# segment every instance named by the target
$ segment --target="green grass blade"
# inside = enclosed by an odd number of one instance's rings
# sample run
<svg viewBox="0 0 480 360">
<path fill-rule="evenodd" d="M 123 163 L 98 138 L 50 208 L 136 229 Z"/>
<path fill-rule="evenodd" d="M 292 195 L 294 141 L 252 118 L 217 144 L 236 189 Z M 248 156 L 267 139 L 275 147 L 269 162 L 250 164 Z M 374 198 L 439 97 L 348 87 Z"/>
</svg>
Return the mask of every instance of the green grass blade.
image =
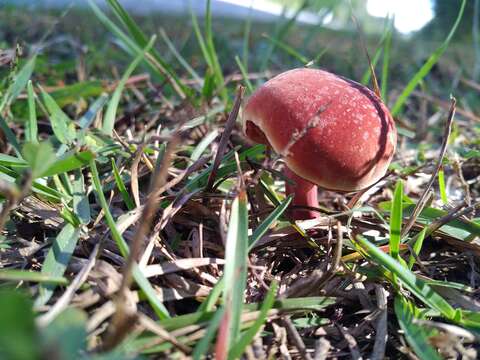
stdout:
<svg viewBox="0 0 480 360">
<path fill-rule="evenodd" d="M 293 198 L 293 196 L 289 196 L 278 205 L 272 213 L 270 213 L 268 217 L 263 220 L 255 230 L 251 236 L 249 240 L 249 245 L 248 249 L 249 251 L 254 247 L 256 242 L 265 234 L 272 225 L 284 212 L 287 209 Z"/>
<path fill-rule="evenodd" d="M 198 144 L 193 151 L 190 157 L 191 161 L 197 161 L 212 142 L 216 139 L 219 134 L 219 130 L 218 129 L 214 129 L 214 130 L 207 134 Z"/>
<path fill-rule="evenodd" d="M 211 6 L 211 0 L 207 0 L 205 20 L 205 36 L 207 51 L 209 52 L 210 58 L 212 62 L 212 69 L 216 79 L 217 84 L 217 88 L 224 102 L 224 103 L 228 103 L 229 99 L 228 93 L 226 88 L 224 85 L 224 78 L 222 70 L 217 54 L 214 44 L 213 37 L 212 25 Z"/>
<path fill-rule="evenodd" d="M 5 119 L 0 115 L 0 129 L 2 130 L 6 137 L 8 142 L 13 148 L 17 156 L 21 157 L 21 153 L 20 144 L 19 144 L 15 135 L 9 127 Z"/>
<path fill-rule="evenodd" d="M 193 352 L 193 359 L 198 360 L 202 359 L 208 351 L 210 347 L 210 345 L 213 340 L 225 312 L 225 308 L 221 307 L 215 312 L 213 316 L 209 322 L 206 333 L 202 338 L 196 345 Z"/>
<path fill-rule="evenodd" d="M 467 241 L 473 235 L 480 236 L 480 224 L 476 222 L 461 218 L 457 218 L 452 220 L 440 228 L 441 231 L 449 235 L 458 239 Z M 447 215 L 447 211 L 430 207 L 423 209 L 421 213 L 417 216 L 416 222 L 423 225 L 428 225 L 433 221 L 437 220 L 441 217 Z M 411 216 L 411 215 L 416 204 L 403 203 L 403 212 L 405 216 Z M 391 202 L 383 202 L 379 204 L 379 208 L 386 212 L 389 212 L 391 207 Z"/>
<path fill-rule="evenodd" d="M 111 161 L 113 172 L 113 173 L 117 187 L 118 188 L 124 202 L 128 209 L 128 210 L 132 210 L 136 207 L 130 195 L 127 190 L 124 182 L 122 179 L 118 169 L 115 163 L 115 161 L 112 157 Z"/>
<path fill-rule="evenodd" d="M 134 39 L 135 43 L 139 49 L 147 47 L 148 38 L 129 14 L 128 14 L 117 0 L 107 0 L 113 12 L 126 28 Z M 159 52 L 152 48 L 148 51 L 157 62 L 156 73 L 162 77 L 162 78 L 166 76 L 173 80 L 174 83 L 180 91 L 188 95 L 193 95 L 191 89 L 184 85 L 173 69 L 162 57 Z M 160 67 L 160 73 L 158 70 Z"/>
<path fill-rule="evenodd" d="M 53 162 L 53 164 L 46 169 L 46 171 L 41 174 L 41 177 L 47 177 L 65 173 L 75 170 L 83 168 L 89 165 L 90 161 L 95 158 L 95 154 L 90 151 L 85 151 L 76 153 L 72 151 L 67 153 L 66 153 L 57 160 Z"/>
<path fill-rule="evenodd" d="M 436 350 L 430 345 L 429 338 L 432 334 L 424 327 L 415 324 L 414 305 L 404 298 L 396 295 L 394 305 L 395 313 L 401 329 L 403 330 L 405 338 L 416 354 L 421 359 L 440 360 L 441 358 Z"/>
<path fill-rule="evenodd" d="M 32 82 L 29 80 L 27 84 L 28 103 L 29 113 L 29 117 L 26 123 L 25 136 L 26 141 L 33 143 L 38 143 L 38 131 L 37 118 L 35 100 L 35 94 L 33 88 Z"/>
<path fill-rule="evenodd" d="M 391 112 L 393 116 L 397 116 L 400 112 L 404 104 L 409 96 L 414 90 L 422 80 L 426 76 L 427 76 L 434 65 L 436 64 L 447 48 L 460 23 L 463 13 L 465 8 L 466 0 L 463 0 L 455 22 L 452 27 L 449 33 L 444 41 L 431 55 L 425 63 L 409 82 L 399 97 L 394 104 L 392 108 Z"/>
<path fill-rule="evenodd" d="M 357 236 L 356 240 L 373 260 L 397 276 L 398 279 L 402 281 L 403 285 L 407 288 L 420 300 L 433 309 L 437 310 L 446 318 L 450 320 L 456 319 L 457 313 L 446 300 L 439 295 L 429 286 L 422 280 L 417 278 L 412 272 L 396 261 L 390 256 L 379 249 L 364 238 L 360 236 Z"/>
<path fill-rule="evenodd" d="M 20 94 L 25 88 L 35 68 L 36 56 L 29 59 L 19 72 L 15 75 L 12 83 L 7 90 L 3 95 L 2 101 L 0 103 L 0 114 L 3 114 L 5 108 L 11 104 Z"/>
<path fill-rule="evenodd" d="M 62 277 L 67 267 L 80 235 L 80 229 L 75 227 L 69 223 L 67 223 L 56 237 L 50 249 L 49 250 L 42 266 L 41 274 L 47 276 Z M 39 295 L 34 303 L 37 307 L 45 305 L 51 297 L 56 287 L 54 284 L 41 284 L 39 287 Z"/>
<path fill-rule="evenodd" d="M 53 276 L 34 271 L 18 270 L 0 269 L 0 280 L 5 281 L 26 281 L 30 282 L 51 284 L 62 285 L 67 285 L 68 281 L 65 277 L 61 276 Z"/>
<path fill-rule="evenodd" d="M 90 162 L 90 168 L 95 189 L 101 206 L 105 214 L 105 218 L 110 230 L 112 237 L 120 251 L 121 255 L 125 258 L 128 256 L 129 252 L 128 246 L 118 230 L 116 224 L 110 211 L 109 206 L 104 194 L 94 158 Z M 133 277 L 140 288 L 144 293 L 147 299 L 157 315 L 161 320 L 169 317 L 168 311 L 160 301 L 156 295 L 155 291 L 150 283 L 143 273 L 140 270 L 136 264 L 134 264 L 132 272 Z"/>
<path fill-rule="evenodd" d="M 237 54 L 235 57 L 235 60 L 239 68 L 242 75 L 245 86 L 246 86 L 249 93 L 253 93 L 254 89 L 254 88 L 251 82 L 248 77 L 248 73 L 247 70 L 242 63 Z"/>
<path fill-rule="evenodd" d="M 403 190 L 403 184 L 402 180 L 399 180 L 396 185 L 392 205 L 390 221 L 390 253 L 393 258 L 398 261 L 399 255 L 400 246 L 401 238 L 401 229 L 403 216 L 402 212 Z"/>
<path fill-rule="evenodd" d="M 109 98 L 108 94 L 104 93 L 94 101 L 87 111 L 86 111 L 78 121 L 79 127 L 83 130 L 87 129 L 95 119 L 97 115 L 107 102 L 108 98 Z"/>
<path fill-rule="evenodd" d="M 442 169 L 440 169 L 438 173 L 439 192 L 440 192 L 441 199 L 443 204 L 446 205 L 448 204 L 448 198 L 447 196 L 445 183 L 444 170 Z"/>
<path fill-rule="evenodd" d="M 421 250 L 425 236 L 427 228 L 428 227 L 424 227 L 417 237 L 417 239 L 413 245 L 413 249 L 414 253 L 418 256 Z M 409 258 L 408 265 L 410 271 L 415 263 L 415 258 L 412 254 Z"/>
<path fill-rule="evenodd" d="M 160 34 L 162 38 L 165 42 L 170 51 L 174 56 L 176 60 L 180 63 L 189 74 L 195 80 L 201 85 L 203 81 L 202 79 L 196 71 L 190 65 L 184 57 L 179 53 L 170 39 L 164 29 L 160 29 Z"/>
<path fill-rule="evenodd" d="M 310 60 L 292 47 L 280 40 L 275 39 L 271 37 L 268 35 L 264 35 L 265 38 L 272 43 L 277 47 L 278 47 L 296 59 L 304 65 L 310 62 Z"/>
<path fill-rule="evenodd" d="M 106 134 L 110 136 L 112 135 L 114 127 L 117 110 L 120 102 L 121 96 L 127 81 L 133 72 L 140 63 L 144 58 L 146 54 L 151 48 L 155 40 L 155 37 L 152 37 L 147 45 L 140 54 L 139 53 L 129 66 L 118 83 L 116 88 L 114 92 L 108 105 L 103 124 L 102 131 Z"/>
<path fill-rule="evenodd" d="M 229 331 L 229 347 L 232 345 L 234 340 L 238 338 L 240 330 L 240 321 L 243 308 L 245 286 L 246 288 L 248 243 L 248 218 L 247 199 L 245 191 L 242 189 L 234 201 L 232 205 L 226 243 L 225 256 L 226 263 L 224 271 L 225 284 L 224 289 L 224 297 L 227 309 L 230 310 L 229 318 L 230 322 Z"/>
<path fill-rule="evenodd" d="M 245 350 L 247 346 L 251 343 L 258 332 L 267 319 L 268 311 L 273 307 L 275 299 L 275 295 L 277 290 L 277 284 L 274 280 L 271 285 L 269 290 L 261 307 L 260 312 L 257 318 L 254 323 L 240 338 L 230 350 L 228 358 L 231 359 L 236 359 L 241 357 Z"/>
</svg>

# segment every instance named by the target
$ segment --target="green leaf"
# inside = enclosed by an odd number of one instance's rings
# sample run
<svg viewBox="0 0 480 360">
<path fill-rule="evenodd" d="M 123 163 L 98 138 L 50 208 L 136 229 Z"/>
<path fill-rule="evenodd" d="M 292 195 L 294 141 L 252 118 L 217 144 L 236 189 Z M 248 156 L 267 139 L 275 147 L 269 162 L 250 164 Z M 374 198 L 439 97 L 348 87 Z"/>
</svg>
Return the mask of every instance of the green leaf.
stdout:
<svg viewBox="0 0 480 360">
<path fill-rule="evenodd" d="M 74 212 L 79 220 L 81 224 L 85 225 L 89 223 L 91 219 L 90 211 L 90 207 L 88 199 L 86 192 L 83 174 L 79 169 L 75 173 L 75 177 L 72 184 L 73 186 L 73 208 Z"/>
<path fill-rule="evenodd" d="M 43 341 L 46 349 L 55 353 L 58 359 L 67 360 L 75 360 L 81 358 L 86 350 L 86 325 L 87 317 L 84 312 L 74 308 L 68 308 L 57 316 L 47 328 L 43 329 L 42 334 Z"/>
<path fill-rule="evenodd" d="M 247 271 L 248 237 L 248 219 L 247 198 L 244 190 L 240 190 L 240 192 L 233 202 L 231 212 L 226 241 L 225 257 L 226 263 L 224 271 L 225 284 L 224 289 L 224 297 L 229 317 L 230 324 L 229 329 L 229 339 L 228 343 L 230 347 L 239 336 L 241 315 L 243 310 L 244 298 L 244 293 L 246 285 Z"/>
<path fill-rule="evenodd" d="M 95 154 L 90 151 L 85 151 L 76 153 L 72 151 L 65 154 L 57 160 L 51 165 L 41 175 L 42 177 L 46 177 L 69 172 L 70 171 L 80 169 L 89 165 L 90 161 L 95 158 Z"/>
<path fill-rule="evenodd" d="M 80 230 L 69 223 L 67 223 L 56 237 L 43 263 L 41 273 L 48 276 L 62 277 L 67 267 L 80 235 Z M 51 297 L 56 287 L 54 284 L 41 284 L 39 287 L 39 295 L 34 303 L 37 307 L 45 305 Z"/>
<path fill-rule="evenodd" d="M 49 142 L 45 141 L 40 143 L 27 143 L 23 146 L 22 153 L 23 157 L 29 165 L 32 173 L 32 178 L 39 178 L 51 165 L 55 160 L 55 154 L 53 148 Z"/>
<path fill-rule="evenodd" d="M 0 293 L 0 358 L 5 359 L 25 360 L 40 359 L 40 346 L 34 320 L 34 315 L 31 302 L 28 296 L 18 291 L 8 290 L 2 289 Z"/>
<path fill-rule="evenodd" d="M 74 141 L 76 137 L 76 133 L 75 126 L 71 120 L 63 111 L 51 96 L 44 89 L 40 87 L 41 91 L 42 99 L 46 107 L 49 114 L 49 117 L 53 132 L 59 141 L 64 144 L 70 144 Z"/>
<path fill-rule="evenodd" d="M 408 343 L 412 348 L 417 356 L 421 359 L 440 360 L 441 358 L 436 350 L 429 344 L 429 338 L 434 334 L 425 327 L 415 324 L 414 305 L 401 296 L 396 296 L 394 304 L 395 313 L 400 326 Z"/>
<path fill-rule="evenodd" d="M 121 97 L 123 91 L 126 83 L 133 72 L 140 63 L 144 58 L 146 54 L 152 47 L 156 37 L 152 37 L 142 52 L 138 54 L 129 66 L 118 83 L 114 92 L 108 105 L 103 124 L 102 131 L 111 137 L 114 127 L 115 120 L 118 107 Z"/>
</svg>

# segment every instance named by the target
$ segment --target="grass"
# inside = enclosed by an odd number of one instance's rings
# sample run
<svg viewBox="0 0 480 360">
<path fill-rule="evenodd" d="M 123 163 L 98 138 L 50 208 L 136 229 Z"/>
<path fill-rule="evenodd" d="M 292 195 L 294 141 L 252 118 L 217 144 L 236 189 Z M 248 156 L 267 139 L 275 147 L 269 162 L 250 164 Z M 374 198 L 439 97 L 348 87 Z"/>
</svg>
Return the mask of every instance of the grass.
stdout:
<svg viewBox="0 0 480 360">
<path fill-rule="evenodd" d="M 235 117 L 244 84 L 248 95 L 272 73 L 303 65 L 324 67 L 367 84 L 371 78 L 363 49 L 354 46 L 356 33 L 301 26 L 286 19 L 274 26 L 252 22 L 214 21 L 208 1 L 204 23 L 192 15 L 188 23 L 166 18 L 161 31 L 151 19 L 130 16 L 117 0 L 108 0 L 109 12 L 91 3 L 74 24 L 72 14 L 55 12 L 32 19 L 14 8 L 0 14 L 6 38 L 0 41 L 13 49 L 11 20 L 20 34 L 31 19 L 44 46 L 31 46 L 36 35 L 25 32 L 23 56 L 0 68 L 0 197 L 0 359 L 29 359 L 208 358 L 314 358 L 323 352 L 330 357 L 396 358 L 417 356 L 422 359 L 453 357 L 476 358 L 479 350 L 480 320 L 478 292 L 479 218 L 480 128 L 470 115 L 480 111 L 468 62 L 474 51 L 453 37 L 463 14 L 463 2 L 454 25 L 441 44 L 419 44 L 399 37 L 388 18 L 383 33 L 365 37 L 381 82 L 381 97 L 391 105 L 402 131 L 390 173 L 381 186 L 366 193 L 352 210 L 346 206 L 352 195 L 321 191 L 320 220 L 293 223 L 285 212 L 293 198 L 285 197 L 279 163 L 266 162 L 266 147 L 248 143 Z M 457 97 L 450 110 L 442 105 L 451 91 Z M 53 41 L 64 35 L 79 36 L 70 42 Z M 89 44 L 85 54 L 78 45 Z M 419 130 L 427 120 L 426 134 Z"/>
</svg>

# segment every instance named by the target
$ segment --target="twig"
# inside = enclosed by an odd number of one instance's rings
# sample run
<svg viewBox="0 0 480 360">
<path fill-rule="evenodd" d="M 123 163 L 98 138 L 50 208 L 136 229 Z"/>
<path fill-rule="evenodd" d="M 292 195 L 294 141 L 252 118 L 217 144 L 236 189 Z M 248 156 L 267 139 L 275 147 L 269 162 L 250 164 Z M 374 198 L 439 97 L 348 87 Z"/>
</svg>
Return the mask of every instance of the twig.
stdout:
<svg viewBox="0 0 480 360">
<path fill-rule="evenodd" d="M 323 337 L 316 341 L 315 355 L 314 360 L 326 360 L 328 356 L 329 351 L 331 347 L 331 345 L 329 341 Z"/>
<path fill-rule="evenodd" d="M 373 65 L 365 42 L 363 32 L 361 27 L 355 16 L 354 16 L 352 12 L 352 19 L 357 29 L 361 44 L 365 54 L 366 55 L 370 70 L 371 74 L 372 82 L 375 94 L 381 99 L 381 93 Z"/>
<path fill-rule="evenodd" d="M 376 325 L 376 334 L 375 338 L 374 347 L 370 358 L 373 360 L 381 360 L 385 358 L 385 353 L 386 345 L 388 337 L 387 308 L 387 298 L 385 289 L 379 285 L 375 285 L 375 290 L 377 301 L 377 305 L 379 309 L 380 313 L 377 320 Z"/>
<path fill-rule="evenodd" d="M 446 152 L 451 131 L 453 119 L 455 114 L 456 106 L 456 99 L 453 97 L 451 97 L 451 104 L 444 133 L 443 140 L 439 156 L 434 170 L 432 174 L 429 182 L 424 190 L 405 226 L 403 227 L 401 237 L 405 236 L 408 233 L 426 204 L 427 196 L 429 191 L 436 179 L 436 177 L 442 165 L 442 162 Z"/>
<path fill-rule="evenodd" d="M 223 156 L 225 152 L 231 133 L 235 125 L 236 121 L 244 94 L 245 88 L 242 86 L 238 86 L 237 93 L 234 105 L 232 109 L 226 122 L 224 131 L 220 140 L 217 151 L 212 168 L 212 170 L 209 176 L 205 190 L 205 192 L 210 192 L 213 186 L 214 181 Z"/>
<path fill-rule="evenodd" d="M 360 352 L 358 348 L 358 345 L 354 337 L 344 328 L 340 325 L 336 325 L 340 332 L 342 334 L 346 341 L 350 350 L 351 359 L 356 360 L 361 360 L 363 359 Z"/>
<path fill-rule="evenodd" d="M 180 342 L 173 336 L 156 322 L 144 314 L 140 313 L 138 319 L 141 325 L 158 336 L 165 341 L 169 342 L 173 345 L 178 349 L 184 353 L 191 353 L 192 349 L 188 346 Z"/>
<path fill-rule="evenodd" d="M 139 255 L 143 243 L 150 228 L 154 215 L 158 209 L 159 203 L 157 200 L 158 190 L 165 184 L 168 173 L 168 169 L 171 163 L 174 152 L 180 141 L 180 137 L 177 131 L 167 146 L 159 171 L 155 172 L 150 192 L 145 205 L 142 210 L 141 222 L 139 224 L 133 237 L 128 257 L 123 268 L 122 277 L 122 281 L 117 294 L 116 305 L 117 309 L 111 323 L 111 329 L 104 343 L 104 349 L 110 349 L 120 342 L 127 334 L 128 329 L 130 329 L 132 320 L 135 318 L 135 314 L 131 314 L 127 312 L 125 306 L 128 290 L 131 284 L 133 267 Z M 131 322 L 127 326 L 126 322 Z"/>
<path fill-rule="evenodd" d="M 297 330 L 289 318 L 286 317 L 282 319 L 282 323 L 285 327 L 289 336 L 289 339 L 291 339 L 293 344 L 296 346 L 300 354 L 300 357 L 304 360 L 312 360 L 311 356 L 308 354 L 306 346 Z"/>
</svg>

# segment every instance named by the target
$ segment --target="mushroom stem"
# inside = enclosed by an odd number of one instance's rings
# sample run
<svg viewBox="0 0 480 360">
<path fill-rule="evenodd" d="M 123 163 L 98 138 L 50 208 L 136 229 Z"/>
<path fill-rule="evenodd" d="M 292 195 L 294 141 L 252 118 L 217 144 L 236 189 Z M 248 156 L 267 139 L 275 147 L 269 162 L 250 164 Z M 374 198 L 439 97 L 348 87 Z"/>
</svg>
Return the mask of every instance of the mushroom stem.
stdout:
<svg viewBox="0 0 480 360">
<path fill-rule="evenodd" d="M 284 175 L 296 184 L 290 184 L 286 181 L 286 195 L 294 194 L 294 197 L 290 206 L 301 206 L 318 207 L 318 191 L 316 185 L 302 178 L 296 174 L 285 165 L 284 171 Z M 295 210 L 291 210 L 289 214 L 295 220 L 305 220 L 317 218 L 319 213 L 311 210 L 297 209 Z"/>
</svg>

